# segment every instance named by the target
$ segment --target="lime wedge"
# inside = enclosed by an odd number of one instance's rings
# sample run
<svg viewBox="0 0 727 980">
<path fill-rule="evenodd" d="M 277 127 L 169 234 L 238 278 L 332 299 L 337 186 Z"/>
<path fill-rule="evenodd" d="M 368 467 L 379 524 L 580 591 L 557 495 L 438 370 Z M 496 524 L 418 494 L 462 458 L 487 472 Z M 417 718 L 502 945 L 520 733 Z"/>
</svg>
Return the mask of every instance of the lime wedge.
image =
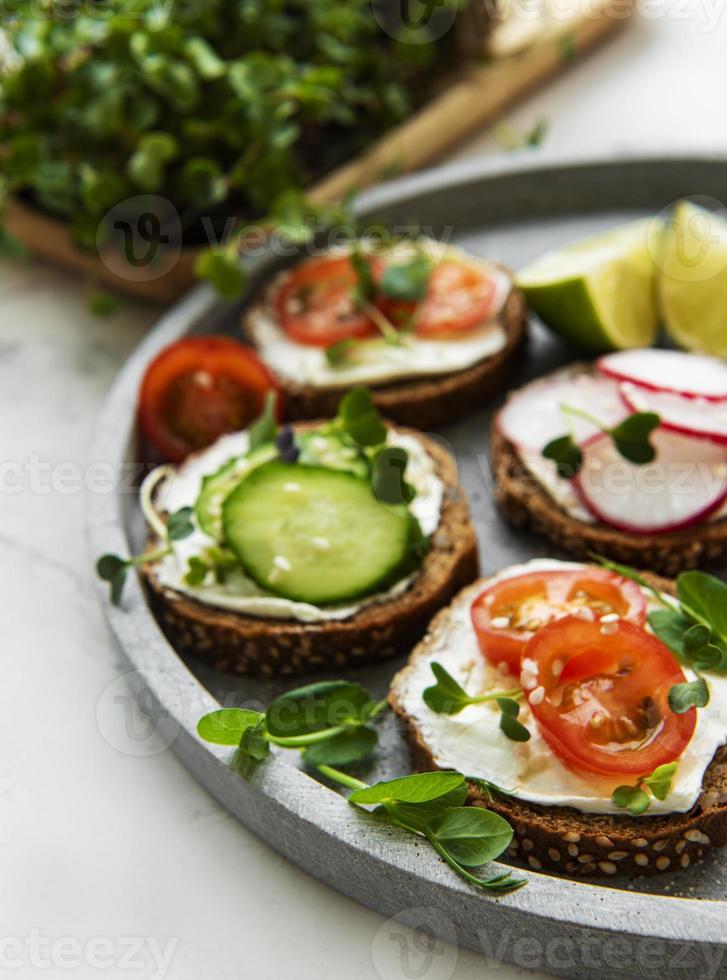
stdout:
<svg viewBox="0 0 727 980">
<path fill-rule="evenodd" d="M 654 283 L 656 270 L 654 258 L 663 227 L 649 218 L 627 224 L 546 254 L 519 273 L 516 280 L 532 308 L 549 327 L 566 339 L 584 348 L 599 351 L 648 346 L 652 344 L 657 332 L 657 315 Z"/>
<path fill-rule="evenodd" d="M 688 201 L 682 201 L 676 206 L 664 236 L 663 251 L 659 259 L 658 296 L 665 326 L 672 339 L 681 347 L 727 358 L 727 221 L 720 217 Z"/>
</svg>

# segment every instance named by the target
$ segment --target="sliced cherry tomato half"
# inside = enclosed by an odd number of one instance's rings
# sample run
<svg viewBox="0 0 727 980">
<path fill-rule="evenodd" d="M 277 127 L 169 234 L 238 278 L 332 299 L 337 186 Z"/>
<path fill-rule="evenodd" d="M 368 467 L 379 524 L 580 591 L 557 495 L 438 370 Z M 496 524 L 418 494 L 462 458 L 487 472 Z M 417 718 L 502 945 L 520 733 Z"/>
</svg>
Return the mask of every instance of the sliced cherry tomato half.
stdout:
<svg viewBox="0 0 727 980">
<path fill-rule="evenodd" d="M 543 736 L 562 761 L 573 770 L 612 776 L 636 777 L 650 774 L 656 767 L 679 758 L 694 733 L 697 716 L 695 707 L 683 714 L 674 714 L 667 699 L 672 685 L 686 682 L 685 676 L 667 646 L 641 627 L 623 620 L 607 624 L 569 616 L 541 628 L 528 643 L 523 654 L 523 671 L 534 676 L 536 686 L 529 691 L 530 708 Z"/>
<path fill-rule="evenodd" d="M 481 651 L 488 660 L 503 671 L 505 664 L 511 673 L 519 674 L 521 657 L 526 644 L 538 629 L 556 619 L 586 608 L 595 616 L 613 613 L 640 625 L 646 621 L 647 599 L 637 584 L 605 569 L 590 567 L 579 570 L 547 571 L 533 572 L 505 579 L 488 586 L 475 600 L 471 609 L 472 621 Z"/>
<path fill-rule="evenodd" d="M 165 461 L 179 462 L 192 452 L 210 445 L 223 434 L 244 429 L 261 413 L 267 391 L 277 388 L 272 375 L 251 349 L 228 337 L 211 335 L 185 338 L 168 346 L 149 365 L 141 385 L 138 414 L 140 429 L 153 450 Z M 282 408 L 278 397 L 278 412 Z"/>
<path fill-rule="evenodd" d="M 355 287 L 358 281 L 357 274 L 348 256 L 333 255 L 308 260 L 293 269 L 283 280 L 274 299 L 274 307 L 282 329 L 297 343 L 314 346 L 326 347 L 345 339 L 366 337 L 378 333 L 373 321 L 356 305 Z M 372 260 L 372 275 L 376 276 L 378 260 Z"/>
<path fill-rule="evenodd" d="M 413 316 L 414 333 L 421 336 L 442 336 L 469 331 L 491 319 L 495 292 L 495 285 L 486 268 L 451 259 L 445 259 L 434 265 L 430 276 L 426 295 L 420 303 L 397 301 L 382 297 L 378 304 L 385 315 L 397 327 L 406 327 Z"/>
</svg>

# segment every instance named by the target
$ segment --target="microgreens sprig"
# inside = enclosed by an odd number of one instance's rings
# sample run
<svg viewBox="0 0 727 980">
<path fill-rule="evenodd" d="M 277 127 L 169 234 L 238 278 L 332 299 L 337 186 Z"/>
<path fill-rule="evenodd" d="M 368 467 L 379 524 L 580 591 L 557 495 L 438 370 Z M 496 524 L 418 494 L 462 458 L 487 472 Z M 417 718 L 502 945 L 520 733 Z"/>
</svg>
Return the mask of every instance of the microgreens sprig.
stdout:
<svg viewBox="0 0 727 980">
<path fill-rule="evenodd" d="M 673 653 L 697 675 L 695 680 L 675 685 L 669 691 L 669 703 L 673 712 L 682 714 L 694 707 L 705 707 L 709 702 L 709 688 L 705 679 L 699 675 L 701 671 L 727 673 L 727 584 L 714 576 L 695 570 L 680 573 L 676 580 L 676 596 L 669 596 L 657 588 L 631 567 L 593 555 L 598 562 L 612 571 L 634 581 L 656 598 L 663 608 L 648 613 L 648 623 L 655 634 Z"/>
<path fill-rule="evenodd" d="M 661 423 L 660 417 L 652 412 L 641 412 L 630 415 L 617 425 L 612 427 L 607 427 L 594 415 L 578 407 L 562 404 L 560 408 L 562 413 L 583 418 L 612 439 L 615 447 L 622 457 L 633 464 L 641 465 L 652 462 L 655 457 L 655 451 L 649 439 L 650 435 Z M 583 452 L 571 433 L 551 439 L 541 452 L 544 457 L 554 462 L 559 476 L 564 479 L 572 479 L 579 471 L 583 462 Z"/>
<path fill-rule="evenodd" d="M 171 542 L 187 538 L 194 530 L 192 507 L 185 507 L 169 515 L 166 524 L 166 541 L 162 546 L 133 557 L 125 559 L 115 554 L 104 554 L 97 560 L 96 569 L 98 576 L 110 584 L 110 597 L 113 605 L 119 605 L 130 568 L 159 560 L 172 552 Z"/>
<path fill-rule="evenodd" d="M 631 815 L 638 816 L 642 814 L 650 807 L 651 798 L 647 790 L 658 800 L 664 800 L 671 790 L 674 776 L 677 766 L 677 762 L 671 762 L 659 766 L 649 775 L 641 777 L 636 781 L 635 785 L 620 785 L 613 792 L 611 799 L 615 806 L 628 810 Z"/>
<path fill-rule="evenodd" d="M 514 741 L 528 741 L 531 733 L 518 719 L 520 707 L 517 701 L 525 695 L 521 688 L 501 691 L 494 691 L 484 695 L 470 696 L 439 662 L 432 662 L 431 667 L 436 683 L 423 691 L 423 698 L 428 707 L 437 714 L 455 715 L 469 705 L 496 702 L 500 710 L 500 728 L 507 737 Z"/>
<path fill-rule="evenodd" d="M 467 781 L 461 773 L 437 772 L 412 775 L 369 785 L 337 767 L 360 763 L 376 748 L 378 734 L 372 724 L 386 708 L 386 702 L 374 700 L 362 685 L 345 681 L 325 681 L 304 686 L 280 696 L 263 712 L 239 708 L 223 708 L 202 717 L 198 724 L 198 733 L 205 741 L 237 748 L 232 764 L 243 775 L 269 755 L 271 745 L 302 751 L 303 762 L 328 780 L 353 791 L 348 801 L 361 812 L 373 805 L 373 817 L 426 838 L 449 866 L 472 885 L 498 895 L 522 887 L 527 881 L 513 877 L 509 871 L 484 880 L 470 871 L 498 857 L 510 844 L 514 831 L 497 813 L 477 807 L 466 807 Z"/>
<path fill-rule="evenodd" d="M 327 778 L 353 790 L 347 800 L 359 809 L 372 805 L 374 817 L 414 834 L 425 837 L 444 861 L 461 877 L 476 887 L 498 894 L 514 891 L 526 884 L 526 880 L 515 878 L 510 871 L 485 879 L 476 876 L 469 868 L 478 868 L 501 855 L 511 842 L 513 834 L 511 826 L 498 814 L 484 808 L 464 805 L 467 798 L 467 781 L 460 772 L 428 772 L 381 782 L 369 786 L 325 764 L 318 769 Z"/>
<path fill-rule="evenodd" d="M 223 708 L 204 716 L 198 724 L 198 734 L 208 742 L 238 747 L 238 762 L 259 761 L 268 754 L 270 745 L 302 750 L 304 762 L 311 765 L 330 764 L 345 765 L 361 761 L 374 749 L 377 740 L 376 731 L 369 725 L 385 708 L 386 702 L 372 700 L 368 691 L 360 685 L 343 681 L 324 681 L 296 689 L 276 699 L 264 713 L 237 708 Z"/>
</svg>

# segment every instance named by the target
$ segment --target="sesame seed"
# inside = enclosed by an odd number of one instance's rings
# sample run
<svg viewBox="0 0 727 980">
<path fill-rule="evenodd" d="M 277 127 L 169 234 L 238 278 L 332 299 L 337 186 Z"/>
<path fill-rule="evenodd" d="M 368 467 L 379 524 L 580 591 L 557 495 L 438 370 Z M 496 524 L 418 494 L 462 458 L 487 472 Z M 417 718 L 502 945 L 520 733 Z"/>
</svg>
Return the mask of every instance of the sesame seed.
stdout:
<svg viewBox="0 0 727 980">
<path fill-rule="evenodd" d="M 594 615 L 592 611 L 589 607 L 583 606 L 576 610 L 573 615 L 583 620 L 592 622 L 594 619 Z"/>
<path fill-rule="evenodd" d="M 592 716 L 589 722 L 589 724 L 592 728 L 597 730 L 602 727 L 606 719 L 606 715 L 602 712 L 598 712 Z"/>
<path fill-rule="evenodd" d="M 529 696 L 529 700 L 531 704 L 536 705 L 540 704 L 544 700 L 545 692 L 543 687 L 539 686 L 532 691 Z"/>
<path fill-rule="evenodd" d="M 658 870 L 666 870 L 670 865 L 670 857 L 662 856 L 656 859 L 656 866 Z"/>
<path fill-rule="evenodd" d="M 617 866 L 613 863 L 609 861 L 600 861 L 598 865 L 601 871 L 606 874 L 615 874 L 617 871 Z"/>
<path fill-rule="evenodd" d="M 552 861 L 557 862 L 561 860 L 561 855 L 559 851 L 552 847 L 548 849 L 548 854 Z"/>
<path fill-rule="evenodd" d="M 619 861 L 623 859 L 628 856 L 628 852 L 624 850 L 615 850 L 608 853 L 607 857 L 612 861 Z"/>
<path fill-rule="evenodd" d="M 530 855 L 528 858 L 528 862 L 531 867 L 536 870 L 540 870 L 542 867 L 542 863 L 534 856 Z"/>
<path fill-rule="evenodd" d="M 590 863 L 594 861 L 594 855 L 590 854 L 581 854 L 578 858 L 578 860 L 581 864 Z"/>
<path fill-rule="evenodd" d="M 613 840 L 608 837 L 604 835 L 600 835 L 596 837 L 595 842 L 601 847 L 607 848 L 615 846 Z"/>
<path fill-rule="evenodd" d="M 563 835 L 563 839 L 568 842 L 577 843 L 581 840 L 581 836 L 578 832 L 571 831 Z"/>
<path fill-rule="evenodd" d="M 647 855 L 643 853 L 638 853 L 634 856 L 634 860 L 637 865 L 644 867 L 648 865 L 649 859 Z"/>
<path fill-rule="evenodd" d="M 686 853 L 682 855 L 680 862 L 681 866 L 684 868 L 688 867 L 690 863 L 690 855 Z"/>
<path fill-rule="evenodd" d="M 645 848 L 648 844 L 648 840 L 642 837 L 641 838 L 637 838 L 632 841 L 633 846 L 640 848 Z"/>
<path fill-rule="evenodd" d="M 524 658 L 521 662 L 522 669 L 533 674 L 537 676 L 538 670 L 538 665 L 533 659 L 529 658 Z"/>
<path fill-rule="evenodd" d="M 290 481 L 292 482 L 286 482 L 283 486 L 283 490 L 286 492 L 297 492 L 301 490 L 301 486 L 299 483 Z"/>
<path fill-rule="evenodd" d="M 273 565 L 281 571 L 285 572 L 289 572 L 292 570 L 292 566 L 289 560 L 285 556 L 281 555 L 276 555 L 273 559 Z"/>
<path fill-rule="evenodd" d="M 613 623 L 618 623 L 620 619 L 619 615 L 616 613 L 611 613 L 600 616 L 600 622 L 604 624 Z"/>
<path fill-rule="evenodd" d="M 510 621 L 508 617 L 500 616 L 492 619 L 491 624 L 492 628 L 497 629 L 506 629 L 510 626 Z"/>
<path fill-rule="evenodd" d="M 535 689 L 538 685 L 537 677 L 533 674 L 523 669 L 520 676 L 520 683 L 524 690 L 529 691 Z"/>
<path fill-rule="evenodd" d="M 563 670 L 564 666 L 564 662 L 560 659 L 556 659 L 553 663 L 551 667 L 551 672 L 554 677 L 559 677 Z"/>
<path fill-rule="evenodd" d="M 667 845 L 668 841 L 665 839 L 661 839 L 663 840 L 658 840 L 653 843 L 652 848 L 654 851 L 659 852 L 664 849 Z"/>
<path fill-rule="evenodd" d="M 572 857 L 578 857 L 579 850 L 576 844 L 570 843 L 567 848 L 568 854 Z"/>
<path fill-rule="evenodd" d="M 521 843 L 524 851 L 532 851 L 534 847 L 533 841 L 527 838 L 524 838 Z"/>
</svg>

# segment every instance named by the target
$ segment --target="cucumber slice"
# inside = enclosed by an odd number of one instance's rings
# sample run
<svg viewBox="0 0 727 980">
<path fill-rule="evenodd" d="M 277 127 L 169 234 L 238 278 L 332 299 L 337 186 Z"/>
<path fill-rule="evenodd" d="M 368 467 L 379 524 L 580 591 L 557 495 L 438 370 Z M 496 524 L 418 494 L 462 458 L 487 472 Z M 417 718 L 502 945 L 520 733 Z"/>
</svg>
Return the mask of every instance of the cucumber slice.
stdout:
<svg viewBox="0 0 727 980">
<path fill-rule="evenodd" d="M 277 454 L 277 448 L 271 444 L 266 444 L 245 455 L 231 459 L 215 472 L 203 478 L 201 489 L 195 504 L 195 513 L 201 529 L 217 541 L 222 540 L 222 506 L 227 496 L 247 473 L 253 469 L 274 459 Z"/>
<path fill-rule="evenodd" d="M 265 589 L 288 599 L 320 605 L 345 602 L 376 591 L 400 577 L 411 567 L 413 549 L 420 543 L 419 525 L 405 507 L 387 506 L 375 498 L 369 482 L 345 472 L 307 465 L 270 462 L 252 471 L 224 501 L 222 518 L 225 538 L 250 577 Z"/>
</svg>

